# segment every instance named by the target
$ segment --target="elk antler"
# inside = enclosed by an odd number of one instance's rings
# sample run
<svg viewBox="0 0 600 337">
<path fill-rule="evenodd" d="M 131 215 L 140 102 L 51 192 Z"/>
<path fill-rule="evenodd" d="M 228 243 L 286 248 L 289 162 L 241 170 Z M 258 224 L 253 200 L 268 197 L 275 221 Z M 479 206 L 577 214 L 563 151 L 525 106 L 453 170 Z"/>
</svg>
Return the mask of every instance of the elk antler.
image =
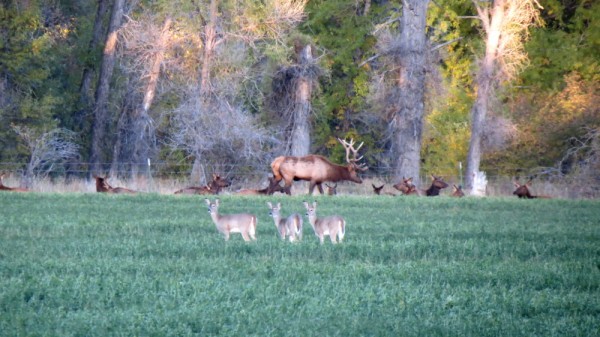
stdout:
<svg viewBox="0 0 600 337">
<path fill-rule="evenodd" d="M 364 171 L 368 169 L 365 163 L 360 164 L 356 163 L 361 160 L 363 156 L 358 157 L 358 150 L 365 144 L 362 141 L 357 148 L 354 148 L 355 141 L 352 139 L 348 142 L 339 138 L 336 139 L 345 147 L 346 153 L 346 159 L 347 163 L 353 165 L 358 169 Z M 353 159 L 350 158 L 350 151 L 353 155 Z"/>
</svg>

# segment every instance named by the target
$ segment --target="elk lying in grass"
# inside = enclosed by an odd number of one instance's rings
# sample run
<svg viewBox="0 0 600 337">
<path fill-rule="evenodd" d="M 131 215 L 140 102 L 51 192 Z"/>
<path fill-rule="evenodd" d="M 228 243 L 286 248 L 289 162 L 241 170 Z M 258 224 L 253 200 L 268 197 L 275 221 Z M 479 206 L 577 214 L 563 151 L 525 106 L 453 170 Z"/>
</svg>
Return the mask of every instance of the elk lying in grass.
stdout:
<svg viewBox="0 0 600 337">
<path fill-rule="evenodd" d="M 514 184 L 516 188 L 512 195 L 516 195 L 520 198 L 524 198 L 531 199 L 536 198 L 547 199 L 551 199 L 551 197 L 550 196 L 538 195 L 532 195 L 529 190 L 529 187 L 533 184 L 531 178 L 528 182 L 522 185 L 515 181 Z"/>
<path fill-rule="evenodd" d="M 380 185 L 382 186 L 377 187 L 376 185 L 372 184 L 373 190 L 373 192 L 377 195 L 384 195 L 395 196 L 395 194 L 394 193 L 386 192 L 382 193 L 383 187 L 384 189 L 385 184 Z"/>
<path fill-rule="evenodd" d="M 208 199 L 204 199 L 208 207 L 208 211 L 219 232 L 223 234 L 226 241 L 228 241 L 231 233 L 240 233 L 245 241 L 256 240 L 256 235 L 257 217 L 252 214 L 246 213 L 223 215 L 218 214 L 219 202 L 219 198 L 212 202 Z"/>
<path fill-rule="evenodd" d="M 133 194 L 137 193 L 136 191 L 122 187 L 113 187 L 107 182 L 107 178 L 105 177 L 94 176 L 94 177 L 96 181 L 96 191 L 102 193 L 109 193 L 122 194 L 124 193 L 129 194 Z"/>
<path fill-rule="evenodd" d="M 453 197 L 464 197 L 465 195 L 462 189 L 462 186 L 460 185 L 456 186 L 458 185 L 453 184 L 453 193 L 450 195 Z"/>
<path fill-rule="evenodd" d="M 280 186 L 278 182 L 273 177 L 269 177 L 269 186 L 265 188 L 259 190 L 251 189 L 243 189 L 238 191 L 233 194 L 237 195 L 271 195 L 277 192 L 284 193 L 285 193 L 284 187 Z"/>
<path fill-rule="evenodd" d="M 273 217 L 275 225 L 279 234 L 281 238 L 284 242 L 287 236 L 290 242 L 300 241 L 302 239 L 303 221 L 301 216 L 297 213 L 292 214 L 286 218 L 281 218 L 281 203 L 277 203 L 274 207 L 271 202 L 266 202 L 270 210 L 269 215 Z"/>
<path fill-rule="evenodd" d="M 420 196 L 421 194 L 414 184 L 412 182 L 413 177 L 407 178 L 403 177 L 401 181 L 394 185 L 392 186 L 395 188 L 400 191 L 403 195 L 407 195 Z"/>
<path fill-rule="evenodd" d="M 357 164 L 363 158 L 358 156 L 358 150 L 362 147 L 363 142 L 355 150 L 353 139 L 347 142 L 338 138 L 338 141 L 345 147 L 347 166 L 334 164 L 324 157 L 319 155 L 310 155 L 301 157 L 289 156 L 281 156 L 276 158 L 271 164 L 272 171 L 275 178 L 278 183 L 283 179 L 285 182 L 285 191 L 289 196 L 291 193 L 291 186 L 293 181 L 301 180 L 310 181 L 309 194 L 312 194 L 316 185 L 321 195 L 323 192 L 322 183 L 327 182 L 335 182 L 347 180 L 357 183 L 362 183 L 362 179 L 358 176 L 358 171 L 364 171 L 368 169 L 364 164 Z M 352 159 L 350 156 L 352 151 Z"/>
<path fill-rule="evenodd" d="M 193 187 L 187 187 L 174 192 L 174 194 L 189 194 L 208 195 L 212 194 L 216 195 L 224 188 L 230 186 L 230 182 L 226 179 L 222 178 L 217 174 L 213 174 L 213 179 L 210 184 L 205 186 L 199 187 L 191 186 Z"/>
<path fill-rule="evenodd" d="M 335 215 L 319 218 L 317 215 L 317 203 L 315 200 L 311 206 L 307 201 L 303 201 L 304 205 L 307 211 L 306 214 L 313 229 L 321 244 L 324 244 L 324 236 L 328 235 L 332 243 L 335 244 L 339 241 L 341 243 L 344 237 L 346 224 L 345 220 L 341 216 Z"/>
<path fill-rule="evenodd" d="M 325 185 L 327 189 L 327 195 L 334 196 L 332 195 L 337 195 L 337 182 L 335 185 L 331 186 L 329 184 L 325 184 Z"/>
<path fill-rule="evenodd" d="M 4 178 L 6 174 L 4 173 L 0 175 L 0 191 L 22 192 L 26 192 L 30 191 L 28 189 L 16 187 L 12 188 L 4 185 L 3 182 L 3 178 Z"/>
<path fill-rule="evenodd" d="M 427 196 L 438 196 L 441 189 L 448 187 L 448 184 L 445 182 L 439 177 L 432 175 L 431 174 L 432 182 L 432 183 L 430 187 L 425 191 Z"/>
</svg>

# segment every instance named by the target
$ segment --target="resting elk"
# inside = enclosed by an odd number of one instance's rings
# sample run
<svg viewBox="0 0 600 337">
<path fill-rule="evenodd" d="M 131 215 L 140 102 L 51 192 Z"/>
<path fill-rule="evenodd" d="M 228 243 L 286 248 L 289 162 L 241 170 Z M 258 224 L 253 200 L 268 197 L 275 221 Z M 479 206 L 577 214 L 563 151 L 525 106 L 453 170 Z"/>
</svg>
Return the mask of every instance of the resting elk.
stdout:
<svg viewBox="0 0 600 337">
<path fill-rule="evenodd" d="M 248 196 L 255 195 L 271 195 L 277 192 L 284 193 L 285 193 L 285 191 L 283 187 L 279 185 L 279 183 L 273 177 L 269 177 L 269 186 L 265 188 L 259 190 L 251 189 L 243 189 L 238 191 L 233 194 L 238 195 L 244 195 Z"/>
<path fill-rule="evenodd" d="M 317 203 L 315 200 L 312 205 L 305 201 L 303 203 L 307 211 L 306 214 L 313 229 L 321 244 L 324 244 L 324 236 L 328 235 L 332 243 L 335 244 L 339 241 L 341 243 L 345 235 L 345 231 L 346 223 L 343 217 L 336 215 L 329 216 L 321 218 L 317 217 Z"/>
<path fill-rule="evenodd" d="M 281 239 L 285 241 L 286 237 L 288 237 L 290 242 L 300 241 L 302 239 L 303 221 L 302 217 L 297 213 L 292 214 L 286 218 L 281 218 L 281 203 L 277 203 L 274 207 L 271 202 L 266 202 L 270 210 L 269 215 L 274 218 L 274 222 Z"/>
<path fill-rule="evenodd" d="M 208 199 L 204 199 L 208 207 L 208 211 L 218 231 L 224 235 L 226 241 L 228 241 L 231 233 L 240 233 L 245 241 L 256 240 L 256 234 L 257 218 L 255 215 L 247 213 L 220 215 L 218 211 L 220 202 L 217 198 L 213 203 Z"/>
<path fill-rule="evenodd" d="M 325 184 L 325 185 L 327 189 L 327 195 L 334 196 L 332 195 L 337 195 L 337 182 L 336 184 L 332 186 L 328 184 Z"/>
<path fill-rule="evenodd" d="M 0 191 L 22 192 L 28 192 L 29 190 L 24 188 L 20 188 L 18 187 L 12 188 L 4 185 L 2 181 L 6 174 L 4 173 L 0 175 Z"/>
<path fill-rule="evenodd" d="M 448 187 L 448 184 L 445 182 L 439 177 L 432 175 L 431 174 L 432 181 L 432 185 L 425 191 L 427 196 L 438 196 L 441 189 Z"/>
<path fill-rule="evenodd" d="M 365 165 L 357 163 L 363 158 L 358 156 L 358 151 L 364 143 L 361 143 L 355 150 L 354 145 L 354 140 L 346 141 L 338 138 L 338 141 L 345 147 L 347 166 L 334 164 L 324 157 L 319 155 L 309 155 L 301 157 L 289 156 L 281 156 L 276 158 L 271 164 L 272 172 L 278 184 L 283 179 L 285 182 L 285 193 L 291 195 L 291 186 L 293 181 L 301 180 L 310 181 L 309 194 L 312 194 L 316 185 L 321 195 L 323 192 L 322 183 L 327 182 L 335 182 L 347 180 L 357 183 L 362 183 L 362 179 L 358 176 L 358 171 L 364 171 L 368 169 Z M 352 151 L 352 159 L 350 156 Z"/>
<path fill-rule="evenodd" d="M 105 177 L 94 176 L 94 177 L 96 181 L 96 191 L 102 193 L 108 193 L 123 194 L 121 193 L 133 194 L 137 193 L 136 191 L 122 187 L 118 187 L 114 188 L 107 182 L 107 178 Z"/>
<path fill-rule="evenodd" d="M 546 199 L 550 199 L 552 198 L 548 196 L 538 195 L 532 195 L 530 192 L 528 187 L 532 185 L 532 181 L 531 178 L 528 182 L 522 185 L 515 181 L 514 184 L 516 188 L 512 195 L 516 195 L 520 198 L 525 198 L 530 199 L 537 198 Z"/>
<path fill-rule="evenodd" d="M 380 186 L 379 187 L 373 184 L 372 183 L 373 191 L 376 195 L 386 195 L 395 196 L 395 194 L 387 192 L 386 192 L 382 194 L 382 191 L 385 185 L 386 184 L 383 184 Z"/>
<path fill-rule="evenodd" d="M 212 194 L 216 195 L 224 188 L 230 186 L 230 182 L 226 179 L 222 178 L 217 174 L 213 174 L 213 179 L 209 185 L 198 187 L 193 186 L 184 188 L 173 193 L 176 194 L 187 194 L 208 195 Z"/>
<path fill-rule="evenodd" d="M 462 186 L 460 185 L 456 186 L 458 185 L 453 184 L 453 193 L 450 195 L 453 197 L 464 197 L 465 195 L 462 189 Z"/>
<path fill-rule="evenodd" d="M 410 195 L 417 196 L 421 195 L 421 194 L 416 187 L 412 182 L 413 177 L 407 178 L 403 177 L 401 181 L 394 185 L 392 186 L 395 188 L 400 191 L 403 195 Z"/>
</svg>

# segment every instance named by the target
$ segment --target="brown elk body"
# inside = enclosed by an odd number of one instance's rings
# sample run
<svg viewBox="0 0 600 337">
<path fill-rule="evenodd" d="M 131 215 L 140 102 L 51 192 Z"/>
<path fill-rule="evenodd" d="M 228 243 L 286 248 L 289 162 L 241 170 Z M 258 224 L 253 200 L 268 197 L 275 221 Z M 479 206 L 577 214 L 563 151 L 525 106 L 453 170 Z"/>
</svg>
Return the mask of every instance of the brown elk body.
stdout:
<svg viewBox="0 0 600 337">
<path fill-rule="evenodd" d="M 332 243 L 335 244 L 339 241 L 341 243 L 345 235 L 345 231 L 346 223 L 343 217 L 336 215 L 318 218 L 316 213 L 317 209 L 317 203 L 315 200 L 311 206 L 307 201 L 303 202 L 307 212 L 306 214 L 313 229 L 321 244 L 324 244 L 324 236 L 329 236 Z"/>
<path fill-rule="evenodd" d="M 270 210 L 270 216 L 272 216 L 274 220 L 275 226 L 279 234 L 281 239 L 285 241 L 286 237 L 288 237 L 290 242 L 300 241 L 302 239 L 303 221 L 301 216 L 297 213 L 292 214 L 288 217 L 284 218 L 281 217 L 281 203 L 277 203 L 274 207 L 271 202 L 266 202 Z"/>
<path fill-rule="evenodd" d="M 448 187 L 448 184 L 445 182 L 439 177 L 432 175 L 431 174 L 432 182 L 432 183 L 430 187 L 425 191 L 427 196 L 438 196 L 441 189 Z"/>
<path fill-rule="evenodd" d="M 367 170 L 368 168 L 357 162 L 363 157 L 358 157 L 357 153 L 363 144 L 362 142 L 355 150 L 353 140 L 347 142 L 338 138 L 338 141 L 345 147 L 346 153 L 347 166 L 334 164 L 324 157 L 319 155 L 309 155 L 301 157 L 289 156 L 281 156 L 276 158 L 271 164 L 271 166 L 274 177 L 278 183 L 283 179 L 285 182 L 285 191 L 289 196 L 291 193 L 291 186 L 293 181 L 304 180 L 310 182 L 309 189 L 309 194 L 312 194 L 316 185 L 321 195 L 324 193 L 322 183 L 326 182 L 351 181 L 357 183 L 362 183 L 362 179 L 358 176 L 358 172 Z M 354 154 L 350 159 L 350 152 Z"/>
<path fill-rule="evenodd" d="M 226 179 L 222 178 L 217 174 L 213 174 L 213 179 L 209 185 L 198 187 L 194 186 L 183 188 L 173 193 L 176 194 L 187 194 L 208 195 L 212 194 L 216 195 L 224 188 L 230 186 L 230 182 Z"/>
<path fill-rule="evenodd" d="M 532 195 L 530 192 L 528 187 L 532 186 L 532 182 L 530 179 L 528 182 L 522 185 L 515 181 L 514 184 L 516 188 L 516 189 L 513 193 L 513 195 L 517 195 L 519 199 L 520 198 L 532 199 L 537 198 L 546 199 L 550 199 L 552 198 L 548 196 L 538 195 Z"/>
<path fill-rule="evenodd" d="M 240 233 L 245 241 L 256 240 L 256 234 L 257 218 L 254 214 L 244 213 L 224 215 L 219 214 L 218 210 L 220 202 L 217 198 L 214 203 L 208 199 L 204 199 L 208 207 L 208 211 L 218 231 L 223 234 L 226 241 L 228 241 L 231 233 Z"/>
<path fill-rule="evenodd" d="M 285 193 L 285 191 L 284 187 L 280 186 L 278 182 L 273 177 L 269 177 L 269 186 L 265 188 L 257 190 L 255 189 L 243 189 L 238 191 L 233 194 L 238 195 L 248 195 L 246 196 L 255 195 L 271 195 L 277 192 L 284 193 Z"/>
<path fill-rule="evenodd" d="M 456 186 L 458 185 L 453 184 L 453 193 L 450 195 L 453 197 L 464 197 L 465 195 L 462 189 L 462 186 L 460 185 Z"/>
<path fill-rule="evenodd" d="M 400 191 L 403 195 L 407 195 L 420 196 L 421 194 L 414 184 L 412 182 L 412 177 L 408 178 L 403 177 L 401 181 L 394 185 L 392 186 L 395 188 Z"/>
<path fill-rule="evenodd" d="M 0 191 L 20 192 L 29 192 L 29 190 L 25 188 L 15 187 L 14 188 L 6 186 L 3 183 L 3 179 L 6 174 L 1 174 L 0 177 Z"/>
<path fill-rule="evenodd" d="M 109 193 L 122 194 L 124 193 L 129 194 L 133 194 L 137 193 L 136 191 L 122 187 L 113 187 L 107 182 L 107 178 L 105 177 L 94 176 L 94 177 L 96 181 L 96 191 L 102 193 Z"/>
</svg>

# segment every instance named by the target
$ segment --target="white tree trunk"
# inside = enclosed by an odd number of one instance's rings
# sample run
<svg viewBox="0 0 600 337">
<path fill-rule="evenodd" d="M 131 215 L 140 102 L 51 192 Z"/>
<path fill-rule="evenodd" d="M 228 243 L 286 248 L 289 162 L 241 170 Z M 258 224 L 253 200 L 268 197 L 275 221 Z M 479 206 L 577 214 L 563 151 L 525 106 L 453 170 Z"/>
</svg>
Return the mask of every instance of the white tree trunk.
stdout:
<svg viewBox="0 0 600 337">
<path fill-rule="evenodd" d="M 310 113 L 312 108 L 311 104 L 312 86 L 312 79 L 305 76 L 302 76 L 296 79 L 296 89 L 293 122 L 293 127 L 291 135 L 291 156 L 304 156 L 309 154 L 310 148 L 310 132 L 309 121 Z M 301 65 L 308 65 L 312 63 L 312 49 L 310 45 L 307 45 L 302 48 L 300 57 L 299 58 Z"/>
</svg>

